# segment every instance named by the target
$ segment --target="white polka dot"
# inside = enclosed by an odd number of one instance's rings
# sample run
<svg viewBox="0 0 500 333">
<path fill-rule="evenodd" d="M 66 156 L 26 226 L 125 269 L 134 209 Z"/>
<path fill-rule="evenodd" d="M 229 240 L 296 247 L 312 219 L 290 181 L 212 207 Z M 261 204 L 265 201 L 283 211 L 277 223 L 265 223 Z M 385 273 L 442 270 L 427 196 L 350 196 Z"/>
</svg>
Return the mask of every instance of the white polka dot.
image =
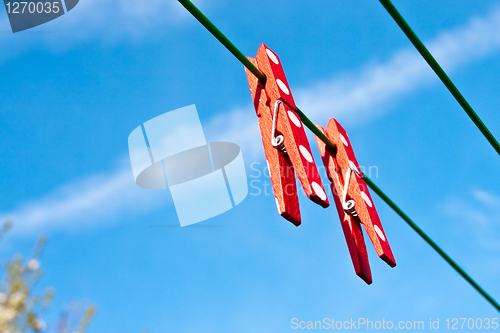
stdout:
<svg viewBox="0 0 500 333">
<path fill-rule="evenodd" d="M 275 200 L 277 208 L 279 213 L 281 214 L 280 206 L 277 198 L 275 196 Z"/>
<path fill-rule="evenodd" d="M 349 161 L 349 164 L 350 168 L 354 170 L 359 174 L 359 171 L 355 164 L 351 161 Z"/>
<path fill-rule="evenodd" d="M 311 154 L 308 150 L 308 149 L 301 145 L 300 144 L 299 149 L 304 158 L 310 163 L 314 162 Z"/>
<path fill-rule="evenodd" d="M 314 191 L 321 200 L 325 201 L 327 198 L 326 194 L 322 187 L 318 184 L 316 182 L 312 182 L 312 187 Z"/>
<path fill-rule="evenodd" d="M 350 145 L 348 143 L 347 141 L 343 135 L 339 133 L 340 137 L 341 140 L 346 147 Z"/>
<path fill-rule="evenodd" d="M 277 57 L 271 50 L 267 49 L 266 48 L 266 52 L 268 56 L 275 64 L 279 64 L 278 58 Z"/>
<path fill-rule="evenodd" d="M 361 195 L 368 206 L 373 207 L 373 205 L 370 199 L 366 193 L 362 191 L 361 190 Z"/>
<path fill-rule="evenodd" d="M 381 229 L 376 225 L 374 225 L 374 228 L 378 236 L 384 241 L 386 241 L 386 239 Z"/>
<path fill-rule="evenodd" d="M 277 84 L 282 91 L 287 95 L 289 95 L 290 92 L 289 91 L 285 84 L 279 79 L 276 79 Z"/>
<path fill-rule="evenodd" d="M 294 124 L 296 126 L 300 128 L 301 127 L 301 123 L 300 119 L 298 119 L 296 115 L 291 111 L 288 111 L 288 115 L 290 119 Z"/>
</svg>

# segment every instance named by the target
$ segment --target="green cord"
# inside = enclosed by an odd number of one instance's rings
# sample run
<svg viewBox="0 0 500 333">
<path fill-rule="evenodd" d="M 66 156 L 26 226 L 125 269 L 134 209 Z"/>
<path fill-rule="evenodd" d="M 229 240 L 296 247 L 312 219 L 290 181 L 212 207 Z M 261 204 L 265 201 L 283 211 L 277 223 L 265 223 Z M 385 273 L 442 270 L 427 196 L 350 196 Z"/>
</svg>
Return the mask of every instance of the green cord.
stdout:
<svg viewBox="0 0 500 333">
<path fill-rule="evenodd" d="M 237 59 L 261 81 L 265 86 L 266 76 L 248 60 L 220 30 L 189 0 L 178 0 L 207 30 L 229 50 Z M 327 138 L 307 117 L 298 107 L 296 110 L 304 124 L 316 135 L 322 139 L 326 143 Z M 337 148 L 331 141 L 328 145 L 333 152 L 336 152 Z"/>
<path fill-rule="evenodd" d="M 188 0 L 177 0 L 205 27 L 205 28 L 227 48 L 248 70 L 250 70 L 264 85 L 266 81 L 266 76 L 261 72 L 244 56 L 242 52 L 238 50 L 226 36 L 190 1 Z"/>
<path fill-rule="evenodd" d="M 444 84 L 484 136 L 489 142 L 500 156 L 500 145 L 496 139 L 458 89 L 445 72 L 432 55 L 411 28 L 395 7 L 390 0 L 379 0 L 380 2 L 392 17 L 418 51 Z"/>
<path fill-rule="evenodd" d="M 426 234 L 379 188 L 365 175 L 363 175 L 366 183 L 383 200 L 421 237 L 454 269 L 491 304 L 500 312 L 500 305 L 478 284 L 448 255 Z M 208 19 L 205 15 L 204 15 L 188 0 L 178 0 L 186 9 L 222 43 L 236 58 L 260 80 L 265 82 L 265 75 L 256 68 Z M 299 115 L 303 123 L 329 147 L 335 153 L 337 149 L 335 144 L 330 141 L 298 107 L 296 111 Z M 385 0 L 379 0 L 384 4 Z M 491 136 L 495 142 L 497 141 Z"/>
<path fill-rule="evenodd" d="M 330 153 L 334 155 L 336 155 L 337 151 L 337 148 L 335 144 L 329 140 L 325 134 L 319 130 L 309 118 L 297 107 L 295 107 L 295 109 L 296 113 L 300 116 L 301 120 L 306 126 L 308 128 L 326 144 L 330 149 Z"/>
<path fill-rule="evenodd" d="M 451 266 L 475 289 L 492 305 L 500 312 L 500 305 L 477 283 L 447 254 L 419 227 L 376 185 L 374 182 L 363 173 L 363 178 L 367 185 L 384 201 L 421 237 Z"/>
</svg>

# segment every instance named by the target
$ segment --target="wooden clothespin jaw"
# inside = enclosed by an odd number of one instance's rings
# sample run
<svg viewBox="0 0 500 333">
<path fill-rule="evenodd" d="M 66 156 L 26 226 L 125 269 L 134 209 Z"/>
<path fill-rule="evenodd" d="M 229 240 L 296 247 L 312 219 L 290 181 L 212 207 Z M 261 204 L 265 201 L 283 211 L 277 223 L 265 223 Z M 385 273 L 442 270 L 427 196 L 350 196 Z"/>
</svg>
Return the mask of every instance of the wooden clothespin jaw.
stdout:
<svg viewBox="0 0 500 333">
<path fill-rule="evenodd" d="M 264 147 L 279 213 L 286 219 L 290 221 L 296 226 L 300 225 L 301 221 L 295 178 L 296 173 L 308 198 L 319 205 L 325 208 L 329 206 L 329 202 L 316 166 L 304 128 L 299 116 L 296 112 L 296 107 L 280 61 L 277 55 L 263 43 L 259 48 L 256 58 L 247 57 L 267 78 L 265 85 L 261 82 L 247 69 L 247 77 L 252 95 L 256 112 L 259 118 L 259 126 L 261 133 Z"/>
<path fill-rule="evenodd" d="M 365 243 L 361 227 L 363 225 L 379 257 L 392 267 L 396 267 L 396 263 L 389 244 L 366 184 L 363 179 L 357 160 L 346 132 L 338 122 L 332 118 L 329 122 L 325 131 L 321 126 L 316 126 L 338 147 L 335 155 L 330 152 L 327 146 L 318 137 L 316 139 L 328 177 L 332 182 L 331 187 L 337 209 L 356 274 L 364 280 L 367 284 L 371 284 L 372 280 Z"/>
</svg>

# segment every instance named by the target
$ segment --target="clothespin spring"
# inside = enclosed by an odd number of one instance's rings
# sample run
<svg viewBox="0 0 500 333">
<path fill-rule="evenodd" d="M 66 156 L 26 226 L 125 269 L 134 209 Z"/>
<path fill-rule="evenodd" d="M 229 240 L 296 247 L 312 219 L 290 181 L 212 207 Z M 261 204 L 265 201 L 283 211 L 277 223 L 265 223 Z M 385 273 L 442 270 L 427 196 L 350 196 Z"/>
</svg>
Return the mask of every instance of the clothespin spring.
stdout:
<svg viewBox="0 0 500 333">
<path fill-rule="evenodd" d="M 276 126 L 279 107 L 279 104 L 284 103 L 286 103 L 285 102 L 281 100 L 277 100 L 275 103 L 273 117 L 272 129 L 271 138 L 271 142 L 273 147 L 280 150 L 282 153 L 286 154 L 286 150 L 284 146 L 284 139 L 283 135 L 279 134 L 281 135 L 276 136 Z"/>
<path fill-rule="evenodd" d="M 354 217 L 358 216 L 356 211 L 355 208 L 355 201 L 351 199 L 351 200 L 346 201 L 348 188 L 351 176 L 351 173 L 354 171 L 358 177 L 362 178 L 360 174 L 358 172 L 356 168 L 354 168 L 350 167 L 347 172 L 345 178 L 344 176 L 345 182 L 343 192 L 342 205 L 345 212 Z"/>
</svg>

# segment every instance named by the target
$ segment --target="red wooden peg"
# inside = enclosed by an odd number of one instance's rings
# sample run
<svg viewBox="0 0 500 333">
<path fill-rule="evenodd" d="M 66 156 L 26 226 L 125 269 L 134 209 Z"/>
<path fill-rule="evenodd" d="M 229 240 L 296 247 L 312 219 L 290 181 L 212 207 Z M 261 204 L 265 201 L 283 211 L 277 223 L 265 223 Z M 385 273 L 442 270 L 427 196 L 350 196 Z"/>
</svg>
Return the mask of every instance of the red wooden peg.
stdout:
<svg viewBox="0 0 500 333">
<path fill-rule="evenodd" d="M 335 203 L 348 248 L 355 271 L 356 274 L 368 284 L 372 284 L 372 278 L 363 233 L 361 227 L 360 222 L 345 211 L 341 202 L 344 184 L 342 175 L 337 171 L 338 167 L 335 162 L 335 160 L 326 150 L 328 149 L 322 141 L 316 138 L 321 155 L 327 172 L 328 178 L 332 181 L 331 188 L 334 198 Z M 325 133 L 324 129 L 320 126 L 316 126 L 324 133 Z"/>
<path fill-rule="evenodd" d="M 328 198 L 324 190 L 320 176 L 313 158 L 307 137 L 302 123 L 297 113 L 295 104 L 278 56 L 262 43 L 258 51 L 256 59 L 248 58 L 267 78 L 264 87 L 252 73 L 247 70 L 247 76 L 259 121 L 259 125 L 269 166 L 278 209 L 281 215 L 296 225 L 300 225 L 300 217 L 294 173 L 296 173 L 308 198 L 325 208 L 329 206 Z"/>
<path fill-rule="evenodd" d="M 360 223 L 364 226 L 379 257 L 392 267 L 396 265 L 391 249 L 366 184 L 363 180 L 359 165 L 346 132 L 335 119 L 331 119 L 328 124 L 325 135 L 337 146 L 337 154 L 333 157 L 324 143 L 317 138 L 318 145 L 329 178 L 332 182 L 332 190 L 344 231 L 356 272 L 366 283 L 371 283 L 371 277 L 363 237 L 361 232 Z M 344 225 L 349 226 L 348 231 Z"/>
<path fill-rule="evenodd" d="M 264 149 L 272 183 L 279 214 L 297 226 L 301 225 L 301 219 L 298 200 L 295 176 L 292 165 L 287 156 L 282 153 L 272 145 L 271 140 L 272 123 L 273 123 L 270 107 L 270 99 L 268 98 L 263 86 L 255 76 L 251 72 L 247 70 L 247 76 L 257 115 L 260 118 L 258 122 L 262 138 Z M 255 59 L 247 57 L 255 66 L 257 64 Z"/>
<path fill-rule="evenodd" d="M 275 107 L 278 107 L 277 120 L 277 131 L 283 136 L 284 142 L 284 147 L 289 158 L 306 194 L 311 200 L 325 208 L 329 206 L 328 199 L 324 190 L 320 176 L 313 158 L 307 137 L 302 123 L 299 116 L 295 111 L 296 107 L 286 78 L 280 61 L 277 55 L 263 43 L 258 50 L 256 58 L 258 67 L 261 72 L 267 76 L 266 84 L 264 88 L 270 100 L 270 106 L 273 111 Z M 282 100 L 284 103 L 277 102 Z"/>
</svg>

